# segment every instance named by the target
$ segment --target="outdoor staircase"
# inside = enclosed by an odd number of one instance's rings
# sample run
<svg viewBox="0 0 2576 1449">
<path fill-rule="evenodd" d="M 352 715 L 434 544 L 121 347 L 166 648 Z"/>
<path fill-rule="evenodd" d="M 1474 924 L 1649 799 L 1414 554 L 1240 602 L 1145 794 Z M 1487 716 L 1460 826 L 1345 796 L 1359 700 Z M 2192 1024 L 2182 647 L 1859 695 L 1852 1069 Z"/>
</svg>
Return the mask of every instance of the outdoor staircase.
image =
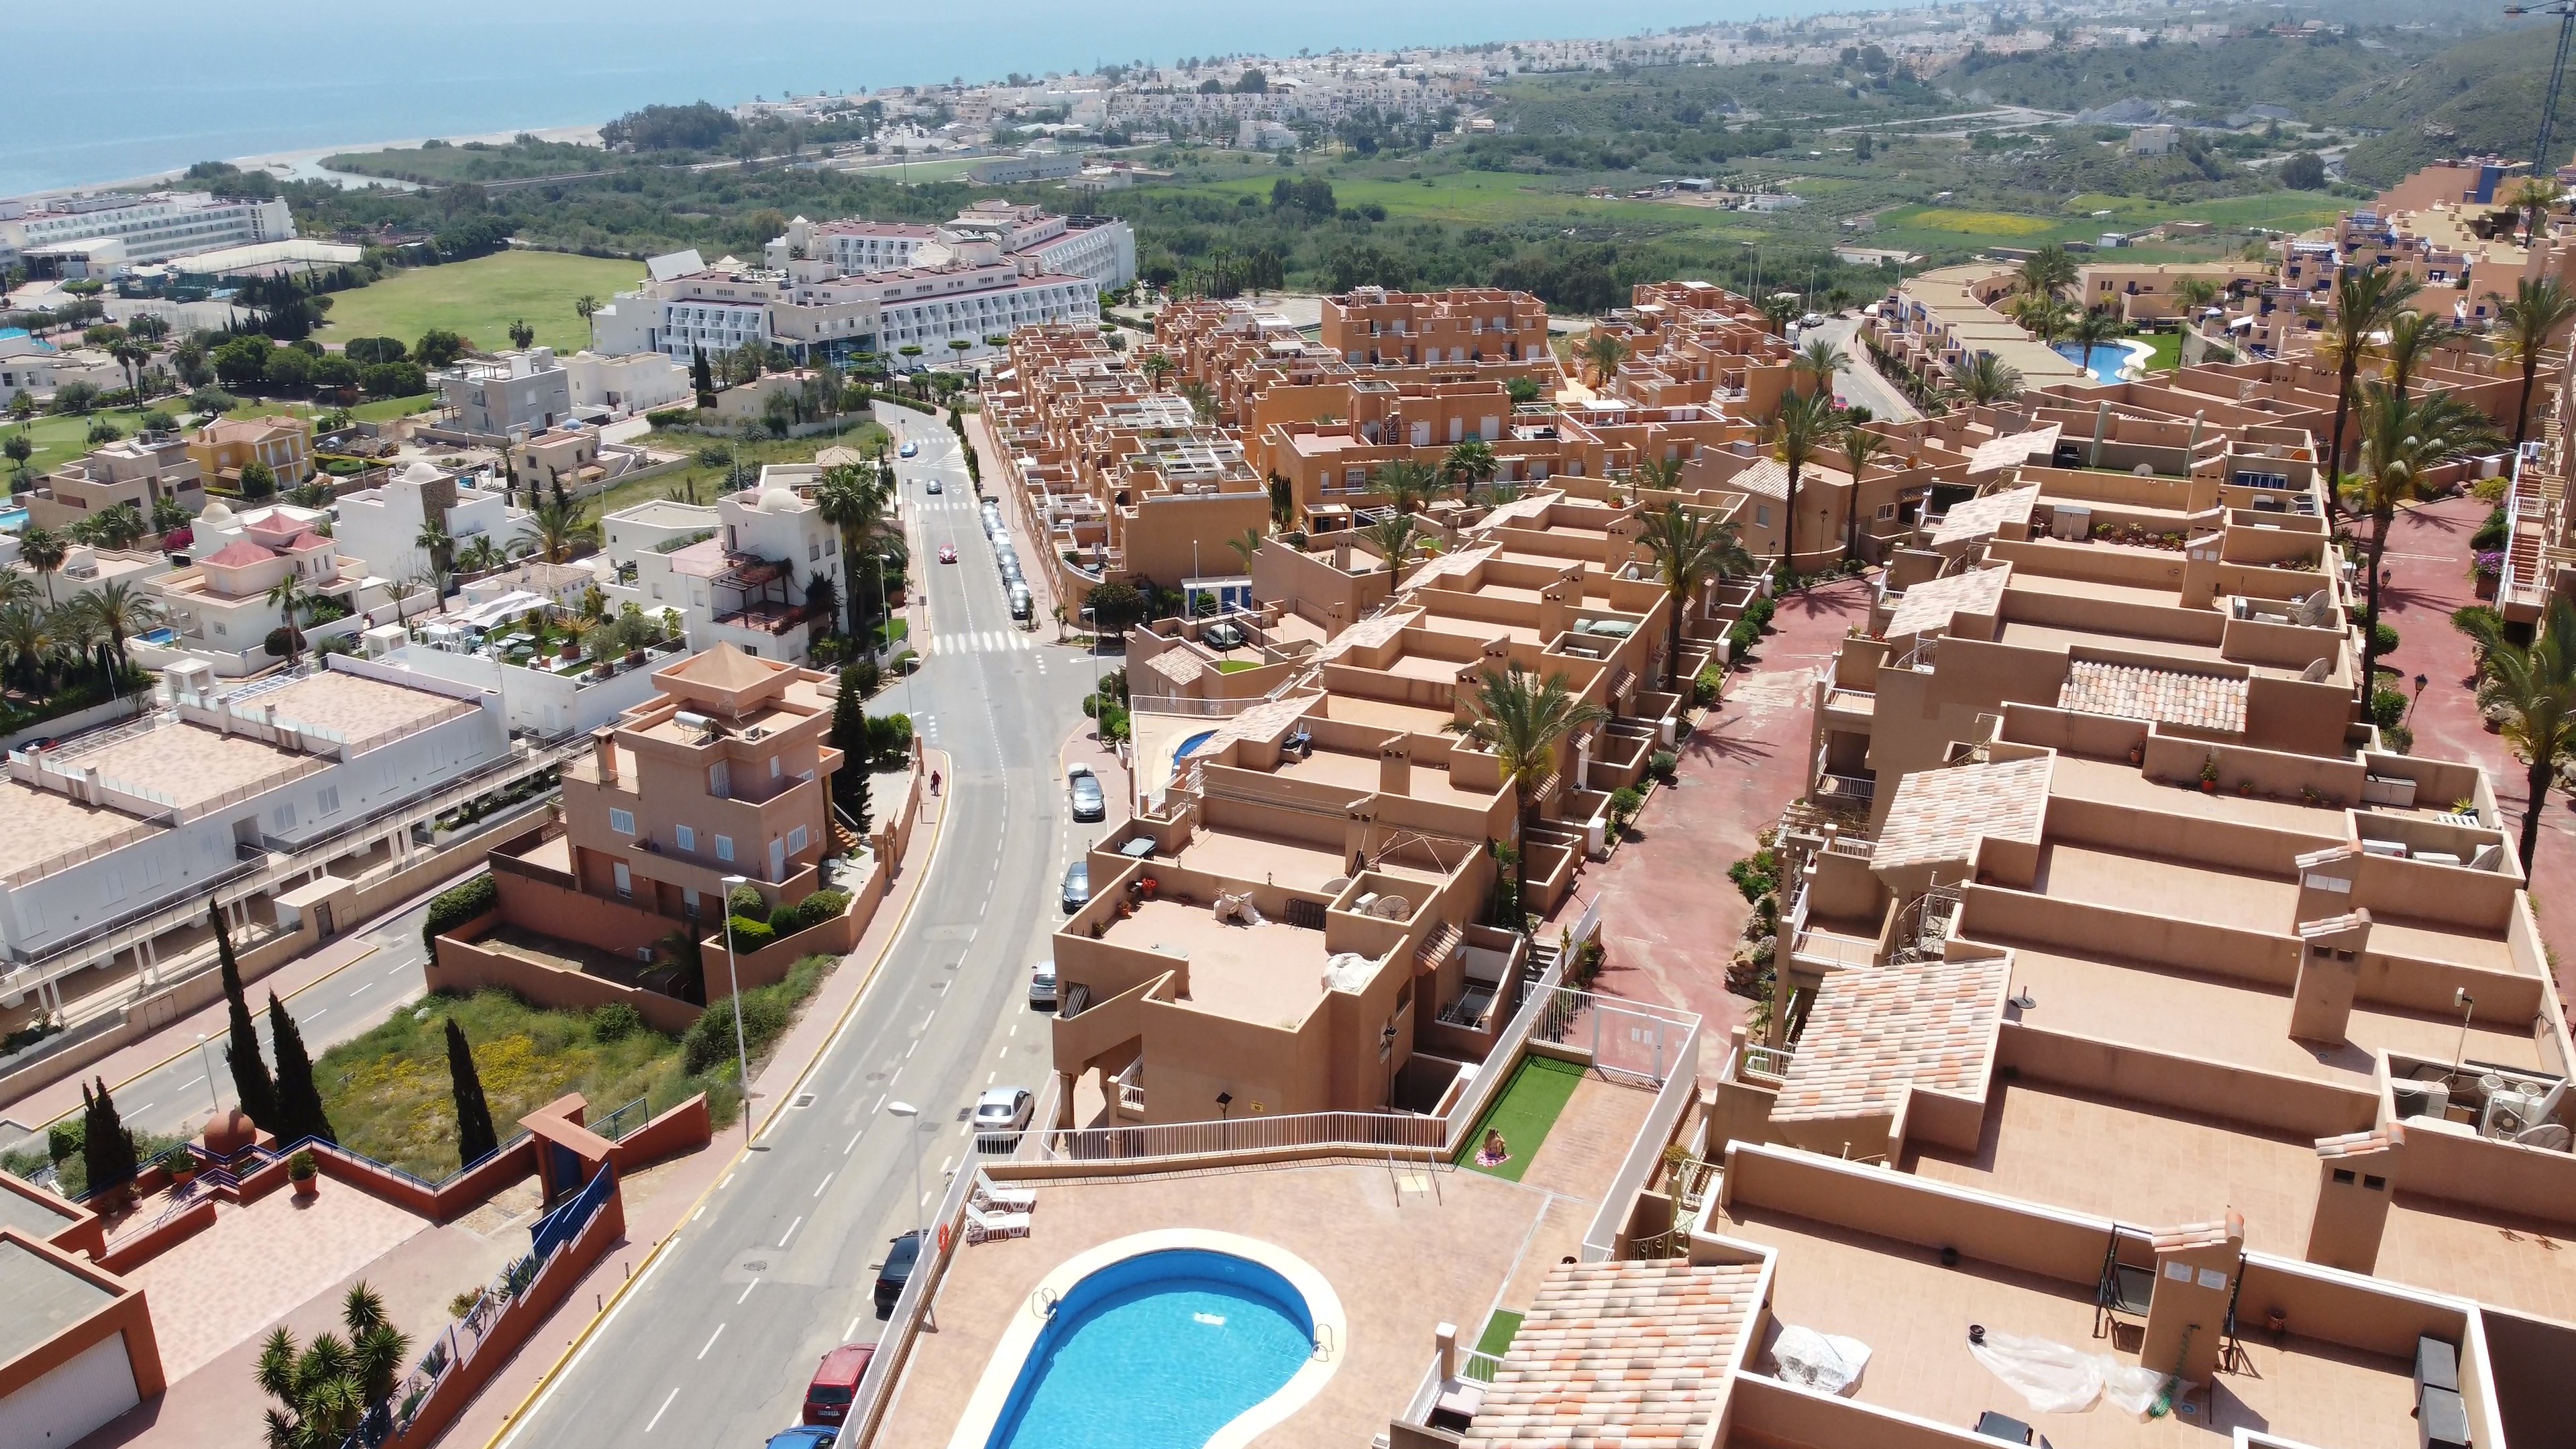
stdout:
<svg viewBox="0 0 2576 1449">
<path fill-rule="evenodd" d="M 1455 924 L 1444 920 L 1426 934 L 1417 949 L 1416 961 L 1419 966 L 1426 969 L 1436 968 L 1460 949 L 1463 943 L 1463 931 Z"/>
</svg>

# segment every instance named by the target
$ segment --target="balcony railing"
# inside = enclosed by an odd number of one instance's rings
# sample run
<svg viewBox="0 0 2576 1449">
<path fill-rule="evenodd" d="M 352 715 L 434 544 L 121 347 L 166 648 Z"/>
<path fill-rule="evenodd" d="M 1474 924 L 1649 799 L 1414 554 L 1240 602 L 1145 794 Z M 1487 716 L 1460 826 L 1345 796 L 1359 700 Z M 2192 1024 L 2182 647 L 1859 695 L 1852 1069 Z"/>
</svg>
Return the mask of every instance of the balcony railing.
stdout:
<svg viewBox="0 0 2576 1449">
<path fill-rule="evenodd" d="M 1783 1083 L 1794 1060 L 1794 1048 L 1747 1044 L 1738 1063 L 1737 1077 L 1773 1083 Z"/>
</svg>

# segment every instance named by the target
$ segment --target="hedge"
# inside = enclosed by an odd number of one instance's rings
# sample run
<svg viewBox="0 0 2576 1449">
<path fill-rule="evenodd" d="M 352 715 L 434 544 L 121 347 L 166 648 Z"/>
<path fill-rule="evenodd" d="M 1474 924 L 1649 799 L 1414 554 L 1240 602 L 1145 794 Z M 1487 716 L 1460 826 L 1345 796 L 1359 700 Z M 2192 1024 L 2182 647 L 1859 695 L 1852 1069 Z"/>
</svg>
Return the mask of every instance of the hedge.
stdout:
<svg viewBox="0 0 2576 1449">
<path fill-rule="evenodd" d="M 495 908 L 498 902 L 497 882 L 488 871 L 435 896 L 430 902 L 423 930 L 424 949 L 433 953 L 436 938 Z"/>
<path fill-rule="evenodd" d="M 939 411 L 937 405 L 889 392 L 872 392 L 871 400 L 885 402 L 936 418 Z"/>
<path fill-rule="evenodd" d="M 670 408 L 650 411 L 646 415 L 647 423 L 654 428 L 669 429 L 691 426 L 698 420 L 698 411 L 693 408 Z"/>
</svg>

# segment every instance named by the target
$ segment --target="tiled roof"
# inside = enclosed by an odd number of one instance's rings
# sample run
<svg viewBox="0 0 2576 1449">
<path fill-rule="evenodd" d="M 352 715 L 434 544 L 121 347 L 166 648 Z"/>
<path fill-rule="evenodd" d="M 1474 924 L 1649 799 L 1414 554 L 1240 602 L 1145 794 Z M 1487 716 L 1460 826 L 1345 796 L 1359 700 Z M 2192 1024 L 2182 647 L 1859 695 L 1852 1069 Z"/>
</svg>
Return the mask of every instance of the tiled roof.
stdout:
<svg viewBox="0 0 2576 1449">
<path fill-rule="evenodd" d="M 1959 612 L 1992 618 L 1999 613 L 2003 593 L 2011 572 L 2009 566 L 1975 570 L 1938 578 L 1907 588 L 1894 607 L 1883 637 L 1893 639 L 1945 630 Z"/>
<path fill-rule="evenodd" d="M 2316 1153 L 2322 1159 L 2371 1154 L 2402 1146 L 2405 1138 L 2405 1129 L 2401 1124 L 2393 1122 L 2371 1130 L 2318 1139 L 2315 1144 Z"/>
<path fill-rule="evenodd" d="M 2060 433 L 2060 426 L 2053 423 L 2039 429 L 1992 439 L 1980 445 L 1972 452 L 1966 475 L 1972 478 L 2022 464 L 2035 455 L 2049 455 L 2054 448 Z"/>
<path fill-rule="evenodd" d="M 1318 653 L 1319 663 L 1336 660 L 1357 649 L 1371 648 L 1394 639 L 1421 615 L 1417 608 L 1388 611 L 1355 624 L 1328 643 Z"/>
<path fill-rule="evenodd" d="M 1788 477 L 1786 466 L 1775 458 L 1765 457 L 1750 467 L 1723 481 L 1721 485 L 1753 496 L 1786 501 Z M 1801 469 L 1800 479 L 1802 487 L 1821 482 L 1846 482 L 1849 474 L 1812 460 Z"/>
<path fill-rule="evenodd" d="M 1175 647 L 1162 651 L 1144 662 L 1144 667 L 1174 685 L 1185 686 L 1195 681 L 1201 673 L 1201 660 L 1187 649 Z"/>
<path fill-rule="evenodd" d="M 2026 522 L 2039 495 L 2037 486 L 2004 490 L 1966 501 L 1950 508 L 1933 532 L 1931 541 L 1936 547 L 1944 544 L 1963 543 L 1994 535 L 2008 521 Z"/>
<path fill-rule="evenodd" d="M 217 552 L 202 559 L 199 563 L 227 567 L 242 567 L 266 561 L 276 556 L 269 549 L 247 540 L 237 539 Z"/>
<path fill-rule="evenodd" d="M 2229 734 L 2242 733 L 2246 723 L 2247 681 L 2243 678 L 2078 659 L 2070 662 L 2069 676 L 2061 689 L 2057 707 L 2065 711 L 2140 719 Z"/>
<path fill-rule="evenodd" d="M 1993 836 L 2036 845 L 2040 840 L 2051 767 L 2046 757 L 1992 764 L 1964 765 L 1916 772 L 1903 777 L 1872 855 L 1873 870 L 1968 861 L 1979 838 Z"/>
<path fill-rule="evenodd" d="M 1551 1269 L 1464 1438 L 1466 1445 L 1624 1446 L 1628 1449 L 1685 1449 L 1698 1443 L 1708 1425 L 1737 1343 L 1754 1308 L 1760 1265 L 1694 1266 L 1680 1259 L 1557 1265 Z"/>
<path fill-rule="evenodd" d="M 1825 977 L 1770 1117 L 1779 1122 L 1861 1116 L 1893 1110 L 1910 1088 L 1968 1097 L 1980 1096 L 1991 1064 L 2009 973 L 2009 958 L 1996 957 L 1833 972 Z"/>
<path fill-rule="evenodd" d="M 2208 1247 L 2224 1246 L 2232 1240 L 2241 1242 L 2244 1235 L 2244 1224 L 2241 1214 L 2230 1208 L 2223 1219 L 2179 1226 L 2154 1232 L 2151 1239 L 2153 1247 L 2158 1253 Z"/>
</svg>

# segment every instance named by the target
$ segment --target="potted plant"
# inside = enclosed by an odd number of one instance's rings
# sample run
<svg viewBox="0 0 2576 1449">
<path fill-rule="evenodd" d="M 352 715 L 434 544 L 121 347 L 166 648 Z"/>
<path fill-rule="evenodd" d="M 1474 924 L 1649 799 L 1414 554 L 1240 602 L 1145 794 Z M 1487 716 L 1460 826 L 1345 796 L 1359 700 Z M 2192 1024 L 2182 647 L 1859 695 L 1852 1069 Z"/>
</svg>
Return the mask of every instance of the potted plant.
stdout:
<svg viewBox="0 0 2576 1449">
<path fill-rule="evenodd" d="M 1139 884 L 1140 891 L 1144 899 L 1151 900 L 1156 899 L 1160 885 L 1156 878 L 1148 876 L 1140 879 Z"/>
<path fill-rule="evenodd" d="M 2218 763 L 2214 754 L 2206 755 L 2200 773 L 2200 781 L 2203 792 L 2213 794 L 2217 791 L 2219 772 Z"/>
<path fill-rule="evenodd" d="M 289 1159 L 289 1174 L 293 1195 L 300 1199 L 312 1199 L 318 1194 L 318 1167 L 311 1150 L 305 1149 L 296 1151 Z"/>
<path fill-rule="evenodd" d="M 194 1154 L 182 1149 L 162 1161 L 174 1189 L 186 1186 L 198 1175 L 199 1164 Z"/>
<path fill-rule="evenodd" d="M 2144 749 L 2143 742 L 2132 744 L 2128 752 L 2129 762 L 2133 765 L 2141 765 L 2143 761 Z"/>
</svg>

